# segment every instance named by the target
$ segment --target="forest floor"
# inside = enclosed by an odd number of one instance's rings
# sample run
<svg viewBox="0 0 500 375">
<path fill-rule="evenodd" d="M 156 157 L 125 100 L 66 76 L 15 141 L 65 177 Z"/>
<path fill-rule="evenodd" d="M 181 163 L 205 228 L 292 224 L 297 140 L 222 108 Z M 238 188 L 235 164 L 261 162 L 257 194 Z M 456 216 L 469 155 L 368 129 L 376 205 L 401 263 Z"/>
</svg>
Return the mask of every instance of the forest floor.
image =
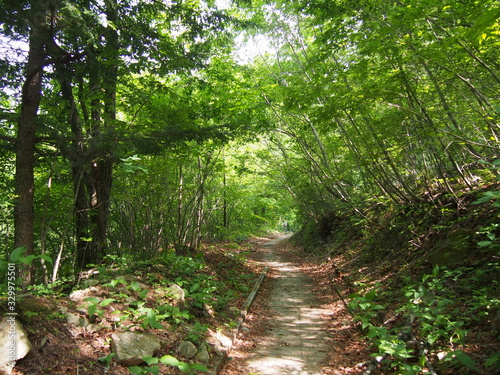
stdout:
<svg viewBox="0 0 500 375">
<path fill-rule="evenodd" d="M 247 262 L 245 257 L 238 254 L 249 249 L 229 243 L 206 245 L 202 257 L 192 258 L 179 258 L 180 264 L 176 266 L 151 262 L 138 262 L 130 268 L 117 267 L 107 276 L 96 274 L 91 276 L 92 286 L 78 285 L 69 290 L 50 291 L 45 295 L 40 291 L 28 294 L 18 298 L 18 319 L 23 325 L 33 346 L 25 358 L 18 361 L 11 375 L 96 375 L 100 374 L 123 375 L 132 374 L 126 366 L 118 364 L 113 360 L 109 363 L 101 360 L 111 353 L 110 343 L 112 332 L 129 330 L 153 334 L 161 340 L 162 346 L 156 357 L 171 355 L 182 361 L 192 362 L 179 355 L 177 348 L 180 342 L 187 339 L 198 344 L 204 341 L 209 343 L 211 362 L 205 364 L 210 367 L 220 359 L 214 347 L 220 344 L 215 337 L 228 337 L 242 307 L 261 270 L 260 266 L 252 262 Z M 191 303 L 188 317 L 177 310 L 167 320 L 158 320 L 165 329 L 155 329 L 144 325 L 145 320 L 139 315 L 144 315 L 147 308 L 156 309 L 163 304 L 171 302 L 165 295 L 164 287 L 175 281 L 187 289 L 186 301 Z M 113 299 L 109 304 L 99 303 L 96 309 L 101 310 L 95 322 L 99 326 L 98 330 L 70 325 L 66 322 L 65 313 L 69 312 L 83 319 L 88 319 L 88 304 L 85 300 L 90 297 L 105 301 Z M 194 306 L 195 298 L 208 298 L 209 286 L 204 292 L 201 285 L 219 285 L 225 295 L 216 312 L 209 312 Z M 181 374 L 180 368 L 159 363 L 159 375 Z M 117 277 L 128 284 L 118 283 L 114 288 L 109 285 L 110 278 L 117 281 Z M 143 374 L 149 374 L 150 367 L 143 366 Z M 207 291 L 206 296 L 196 297 L 196 293 L 201 294 Z M 174 268 L 183 275 L 172 274 Z M 193 285 L 200 285 L 199 290 L 194 291 Z M 239 286 L 232 287 L 236 280 Z M 148 292 L 140 297 L 141 292 Z"/>
<path fill-rule="evenodd" d="M 218 332 L 229 338 L 241 308 L 266 262 L 278 260 L 288 268 L 304 275 L 308 289 L 315 298 L 307 301 L 308 307 L 321 309 L 323 335 L 318 335 L 317 340 L 323 341 L 319 348 L 321 352 L 320 369 L 301 373 L 329 375 L 364 374 L 368 363 L 373 363 L 374 346 L 370 344 L 348 305 L 354 293 L 360 293 L 360 284 L 384 284 L 389 293 L 402 289 L 397 262 L 393 257 L 373 263 L 362 260 L 358 254 L 339 251 L 331 254 L 329 258 L 301 250 L 287 241 L 282 241 L 271 248 L 265 246 L 282 235 L 277 235 L 252 239 L 249 243 L 236 246 L 229 244 L 208 244 L 202 253 L 205 265 L 195 281 L 211 277 L 228 286 L 236 280 L 238 284 L 245 283 L 244 288 L 227 298 L 224 305 L 211 315 L 201 310 L 194 311 L 191 320 L 177 324 L 161 322 L 166 328 L 162 330 L 147 329 L 161 339 L 162 345 L 159 356 L 170 354 L 177 356 L 177 344 L 191 334 L 193 338 L 193 327 L 207 327 L 209 332 L 194 332 L 209 342 L 208 333 Z M 28 296 L 19 301 L 19 319 L 25 327 L 33 344 L 33 350 L 17 364 L 12 375 L 37 375 L 41 374 L 64 375 L 131 374 L 126 367 L 112 362 L 110 367 L 98 359 L 110 354 L 110 336 L 118 327 L 104 325 L 113 320 L 112 308 L 116 311 L 128 312 L 125 305 L 117 301 L 107 306 L 101 319 L 104 327 L 92 333 L 87 328 L 69 327 L 62 312 L 68 310 L 85 317 L 85 311 L 79 310 L 66 293 Z M 279 265 L 270 269 L 238 335 L 221 375 L 246 375 L 259 373 L 249 368 L 249 359 L 261 350 L 267 350 L 262 344 L 269 340 L 269 333 L 276 329 L 275 320 L 269 319 L 276 297 L 277 282 L 284 274 Z M 467 343 L 461 347 L 480 365 L 498 351 L 498 339 L 489 327 L 489 317 L 472 318 L 467 337 Z M 173 280 L 163 265 L 143 265 L 147 270 L 135 265 L 133 277 L 146 285 L 141 284 L 142 290 L 149 290 L 144 298 L 145 306 L 156 306 L 165 297 L 155 288 L 162 279 Z M 438 372 L 444 374 L 496 374 L 494 367 L 471 372 L 456 367 Z M 119 298 L 103 285 L 98 284 L 88 288 L 101 299 Z M 170 375 L 182 373 L 175 367 L 159 364 L 159 374 Z M 402 319 L 397 312 L 387 311 L 391 328 Z M 453 289 L 459 301 L 465 291 Z M 371 375 L 388 373 L 375 368 Z M 145 330 L 136 323 L 132 330 Z M 126 275 L 129 287 L 133 285 L 131 279 Z M 121 325 L 132 323 L 124 320 Z M 414 267 L 415 272 L 422 271 Z"/>
</svg>

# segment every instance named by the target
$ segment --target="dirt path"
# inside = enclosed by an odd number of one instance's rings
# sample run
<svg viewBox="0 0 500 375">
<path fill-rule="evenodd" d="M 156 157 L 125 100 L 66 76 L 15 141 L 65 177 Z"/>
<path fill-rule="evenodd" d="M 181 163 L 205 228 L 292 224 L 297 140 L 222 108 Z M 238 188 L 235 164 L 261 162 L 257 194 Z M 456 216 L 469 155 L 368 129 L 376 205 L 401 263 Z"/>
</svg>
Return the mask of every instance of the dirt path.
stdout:
<svg viewBox="0 0 500 375">
<path fill-rule="evenodd" d="M 318 307 L 321 305 L 313 293 L 314 282 L 307 278 L 297 265 L 287 260 L 283 252 L 275 248 L 276 243 L 283 240 L 287 236 L 281 236 L 264 244 L 262 250 L 262 264 L 271 268 L 273 277 L 271 283 L 271 289 L 268 299 L 267 332 L 250 352 L 245 362 L 249 374 L 275 375 L 312 375 L 321 374 L 320 370 L 321 364 L 327 357 L 327 351 L 332 349 L 332 343 L 328 333 L 327 320 L 331 315 L 331 311 Z"/>
</svg>

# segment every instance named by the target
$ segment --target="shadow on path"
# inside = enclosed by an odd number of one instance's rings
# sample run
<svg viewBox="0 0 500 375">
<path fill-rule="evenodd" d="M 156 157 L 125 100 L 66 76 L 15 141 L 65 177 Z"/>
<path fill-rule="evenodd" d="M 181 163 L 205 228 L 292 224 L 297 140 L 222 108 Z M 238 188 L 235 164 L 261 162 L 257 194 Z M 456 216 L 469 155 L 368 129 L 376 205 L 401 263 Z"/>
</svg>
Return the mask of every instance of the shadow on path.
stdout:
<svg viewBox="0 0 500 375">
<path fill-rule="evenodd" d="M 245 361 L 251 374 L 274 375 L 313 375 L 320 374 L 321 362 L 325 360 L 328 348 L 331 347 L 325 319 L 332 313 L 328 310 L 319 308 L 321 304 L 313 293 L 314 285 L 295 264 L 286 260 L 284 255 L 275 248 L 275 244 L 287 238 L 289 236 L 281 236 L 262 245 L 263 259 L 262 264 L 273 269 L 272 289 L 268 303 L 269 313 L 268 317 L 270 329 L 254 349 L 250 353 L 250 357 Z"/>
</svg>

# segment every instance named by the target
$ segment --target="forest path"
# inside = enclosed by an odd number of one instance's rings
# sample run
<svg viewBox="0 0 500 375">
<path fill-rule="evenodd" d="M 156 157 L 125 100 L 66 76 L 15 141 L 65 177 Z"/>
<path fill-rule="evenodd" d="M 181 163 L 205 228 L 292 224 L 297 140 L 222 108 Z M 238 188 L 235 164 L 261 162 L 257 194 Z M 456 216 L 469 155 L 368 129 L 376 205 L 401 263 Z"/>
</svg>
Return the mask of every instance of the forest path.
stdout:
<svg viewBox="0 0 500 375">
<path fill-rule="evenodd" d="M 332 347 L 328 333 L 326 320 L 331 315 L 331 311 L 317 307 L 322 305 L 313 292 L 314 284 L 301 270 L 297 264 L 288 260 L 286 254 L 286 250 L 278 249 L 275 245 L 289 236 L 283 235 L 263 244 L 261 248 L 262 256 L 261 263 L 271 269 L 271 291 L 267 302 L 268 314 L 267 318 L 269 329 L 254 348 L 250 352 L 246 362 L 249 374 L 260 375 L 313 375 L 320 374 L 321 363 L 326 359 L 328 350 Z"/>
</svg>

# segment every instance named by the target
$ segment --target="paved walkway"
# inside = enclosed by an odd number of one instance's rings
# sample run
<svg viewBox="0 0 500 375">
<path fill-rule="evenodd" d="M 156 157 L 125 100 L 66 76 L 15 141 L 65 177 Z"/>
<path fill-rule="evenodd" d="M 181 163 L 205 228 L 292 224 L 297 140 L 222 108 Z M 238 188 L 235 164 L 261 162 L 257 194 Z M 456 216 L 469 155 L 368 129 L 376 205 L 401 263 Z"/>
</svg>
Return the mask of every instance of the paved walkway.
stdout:
<svg viewBox="0 0 500 375">
<path fill-rule="evenodd" d="M 287 237 L 282 236 L 263 245 L 264 260 L 263 264 L 275 270 L 276 277 L 272 281 L 270 300 L 268 303 L 269 311 L 270 328 L 266 335 L 251 352 L 246 362 L 251 375 L 320 375 L 321 362 L 326 359 L 327 351 L 333 347 L 328 336 L 325 320 L 332 314 L 329 310 L 319 308 L 320 303 L 312 292 L 313 284 L 301 271 L 299 267 L 290 262 L 285 261 L 279 251 L 274 249 L 274 245 Z"/>
</svg>

